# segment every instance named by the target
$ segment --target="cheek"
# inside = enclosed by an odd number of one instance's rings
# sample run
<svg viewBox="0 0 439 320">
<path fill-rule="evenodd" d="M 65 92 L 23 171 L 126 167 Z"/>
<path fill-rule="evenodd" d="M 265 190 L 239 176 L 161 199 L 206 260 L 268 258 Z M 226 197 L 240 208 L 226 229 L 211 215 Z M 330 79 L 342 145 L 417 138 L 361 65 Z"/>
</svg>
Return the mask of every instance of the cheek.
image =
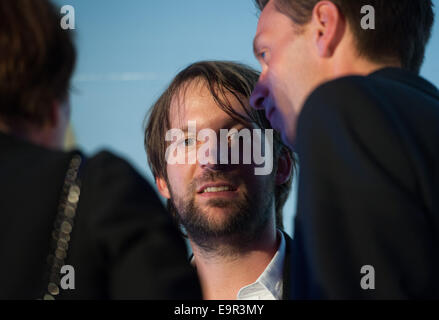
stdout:
<svg viewBox="0 0 439 320">
<path fill-rule="evenodd" d="M 191 166 L 185 165 L 168 165 L 167 168 L 168 180 L 171 188 L 174 193 L 181 194 L 184 192 L 191 180 L 190 174 L 191 170 Z"/>
<path fill-rule="evenodd" d="M 294 93 L 297 90 L 294 86 L 294 81 L 290 74 L 277 74 L 278 78 L 283 80 L 281 81 L 273 81 L 272 94 L 276 108 L 276 111 L 273 115 L 273 125 L 281 134 L 283 141 L 289 145 L 291 144 L 291 140 L 294 139 L 294 135 L 297 117 L 297 114 L 295 110 L 295 101 L 296 101 Z M 281 69 L 279 72 L 283 72 Z"/>
<path fill-rule="evenodd" d="M 289 101 L 289 93 L 292 88 L 294 84 L 292 75 L 294 72 L 292 66 L 285 62 L 282 56 L 273 56 L 268 67 L 266 77 L 269 88 L 269 90 L 274 101 L 277 106 L 280 107 L 287 105 Z"/>
<path fill-rule="evenodd" d="M 263 195 L 267 193 L 272 191 L 274 178 L 273 177 L 271 173 L 270 175 L 266 175 L 264 176 L 260 175 L 258 176 L 254 175 L 248 180 L 247 181 L 247 192 L 251 199 L 256 202 L 261 200 L 264 201 L 265 197 L 261 195 Z"/>
<path fill-rule="evenodd" d="M 286 113 L 290 109 L 294 108 L 294 104 L 296 93 L 299 89 L 302 78 L 298 64 L 300 64 L 297 60 L 297 54 L 291 53 L 291 48 L 278 51 L 278 55 L 273 56 L 271 63 L 270 81 L 271 89 L 274 95 L 278 107 L 282 113 Z"/>
<path fill-rule="evenodd" d="M 255 174 L 255 169 L 264 167 L 266 164 L 264 163 L 257 165 L 253 160 L 251 164 L 242 164 L 237 167 L 237 173 L 240 179 L 245 185 L 248 190 L 261 190 L 265 189 L 273 178 L 274 170 L 272 172 L 265 175 L 259 175 Z M 268 160 L 266 157 L 270 157 L 271 159 L 271 155 L 268 151 L 265 155 L 260 155 L 261 150 L 258 150 L 258 156 L 263 157 L 265 161 L 273 161 L 273 159 Z M 253 148 L 252 153 L 253 155 Z"/>
<path fill-rule="evenodd" d="M 291 90 L 291 86 L 288 81 L 288 75 L 280 74 L 282 73 L 273 74 L 273 79 L 271 83 L 272 85 L 270 90 L 272 95 L 277 112 L 273 115 L 278 121 L 287 118 L 291 116 L 292 100 L 290 96 Z"/>
</svg>

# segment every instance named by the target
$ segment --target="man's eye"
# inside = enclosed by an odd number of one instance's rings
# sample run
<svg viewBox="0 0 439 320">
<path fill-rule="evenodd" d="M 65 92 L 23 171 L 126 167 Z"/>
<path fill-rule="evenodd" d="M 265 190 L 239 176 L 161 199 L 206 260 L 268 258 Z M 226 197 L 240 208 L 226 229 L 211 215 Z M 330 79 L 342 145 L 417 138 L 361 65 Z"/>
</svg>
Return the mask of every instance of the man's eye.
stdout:
<svg viewBox="0 0 439 320">
<path fill-rule="evenodd" d="M 230 133 L 228 136 L 228 143 L 231 144 L 235 143 L 238 136 L 238 134 L 236 133 Z"/>
<path fill-rule="evenodd" d="M 264 51 L 260 51 L 258 55 L 260 60 L 264 62 L 266 62 L 267 56 L 267 50 L 262 50 Z"/>
<path fill-rule="evenodd" d="M 186 138 L 184 141 L 185 146 L 194 146 L 196 142 L 196 139 L 194 138 Z"/>
</svg>

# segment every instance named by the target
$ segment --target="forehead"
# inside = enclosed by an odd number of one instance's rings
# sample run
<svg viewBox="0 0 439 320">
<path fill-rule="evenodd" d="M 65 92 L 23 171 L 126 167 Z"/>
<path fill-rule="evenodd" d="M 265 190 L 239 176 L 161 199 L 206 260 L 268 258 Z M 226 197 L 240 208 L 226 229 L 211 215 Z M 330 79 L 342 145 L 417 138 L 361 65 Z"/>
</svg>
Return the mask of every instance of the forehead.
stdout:
<svg viewBox="0 0 439 320">
<path fill-rule="evenodd" d="M 206 128 L 218 129 L 233 123 L 238 123 L 238 120 L 234 119 L 215 102 L 214 98 L 207 85 L 204 81 L 193 80 L 191 82 L 184 84 L 172 99 L 171 103 L 169 117 L 171 128 L 183 128 L 187 126 L 188 121 L 197 121 L 197 129 Z M 230 103 L 230 107 L 236 112 L 241 115 L 245 115 L 244 109 L 238 100 L 230 92 L 225 96 Z"/>
<path fill-rule="evenodd" d="M 293 25 L 291 19 L 286 15 L 280 12 L 276 7 L 275 2 L 271 0 L 264 8 L 261 13 L 258 21 L 257 30 L 255 38 L 255 46 L 260 41 L 265 41 L 274 38 L 278 37 L 284 33 L 289 32 L 293 30 Z"/>
</svg>

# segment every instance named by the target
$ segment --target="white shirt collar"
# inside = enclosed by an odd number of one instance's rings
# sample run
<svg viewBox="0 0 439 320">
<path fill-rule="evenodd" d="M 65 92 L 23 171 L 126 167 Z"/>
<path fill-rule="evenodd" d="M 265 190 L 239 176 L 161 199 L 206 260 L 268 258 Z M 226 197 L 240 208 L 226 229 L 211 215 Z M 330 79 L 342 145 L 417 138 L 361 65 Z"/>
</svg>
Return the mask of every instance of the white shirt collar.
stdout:
<svg viewBox="0 0 439 320">
<path fill-rule="evenodd" d="M 283 292 L 283 272 L 285 256 L 286 247 L 284 235 L 281 231 L 277 231 L 280 236 L 280 243 L 279 248 L 266 268 L 256 281 L 249 285 L 242 287 L 239 291 L 237 297 L 238 300 L 281 300 Z"/>
</svg>

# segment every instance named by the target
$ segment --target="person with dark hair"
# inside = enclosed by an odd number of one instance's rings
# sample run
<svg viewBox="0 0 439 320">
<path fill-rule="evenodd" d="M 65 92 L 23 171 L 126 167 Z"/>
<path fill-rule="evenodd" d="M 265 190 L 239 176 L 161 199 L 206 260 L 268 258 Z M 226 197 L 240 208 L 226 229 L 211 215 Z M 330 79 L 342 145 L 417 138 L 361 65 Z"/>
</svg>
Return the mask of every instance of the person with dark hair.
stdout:
<svg viewBox="0 0 439 320">
<path fill-rule="evenodd" d="M 222 61 L 203 61 L 192 64 L 179 73 L 152 107 L 145 126 L 145 145 L 149 164 L 154 175 L 159 192 L 168 200 L 168 207 L 181 231 L 188 239 L 193 251 L 192 263 L 197 267 L 204 299 L 289 299 L 289 266 L 292 258 L 290 237 L 282 231 L 282 209 L 290 191 L 294 158 L 275 133 L 271 141 L 272 153 L 266 143 L 261 147 L 262 141 L 255 136 L 255 132 L 262 130 L 264 139 L 274 133 L 263 112 L 252 110 L 249 106 L 249 97 L 260 74 L 249 67 L 238 63 Z M 265 156 L 265 163 L 272 161 L 271 170 L 259 173 L 262 164 L 253 158 L 246 162 L 243 158 L 262 149 Z M 179 161 L 171 161 L 174 154 L 182 151 Z M 234 149 L 239 151 L 236 162 L 232 161 Z M 172 133 L 181 132 L 180 137 Z M 209 149 L 203 149 L 207 142 Z M 173 143 L 179 147 L 172 148 Z"/>
<path fill-rule="evenodd" d="M 297 298 L 364 299 L 418 299 L 439 297 L 439 279 L 436 275 L 439 265 L 439 110 L 439 90 L 418 75 L 434 21 L 432 0 L 293 0 L 260 0 L 256 3 L 261 12 L 254 41 L 254 52 L 262 67 L 262 72 L 250 100 L 252 107 L 265 112 L 273 127 L 281 132 L 284 142 L 297 152 L 300 160 L 298 202 L 294 239 L 301 257 L 297 260 L 293 275 L 293 296 Z"/>
<path fill-rule="evenodd" d="M 103 152 L 87 159 L 80 151 L 62 152 L 64 138 L 70 114 L 69 96 L 70 80 L 75 66 L 76 54 L 71 32 L 61 29 L 59 11 L 49 1 L 1 0 L 0 5 L 0 256 L 0 299 L 182 299 L 201 298 L 200 289 L 196 274 L 187 262 L 184 242 L 149 184 L 125 161 L 108 152 Z"/>
</svg>

